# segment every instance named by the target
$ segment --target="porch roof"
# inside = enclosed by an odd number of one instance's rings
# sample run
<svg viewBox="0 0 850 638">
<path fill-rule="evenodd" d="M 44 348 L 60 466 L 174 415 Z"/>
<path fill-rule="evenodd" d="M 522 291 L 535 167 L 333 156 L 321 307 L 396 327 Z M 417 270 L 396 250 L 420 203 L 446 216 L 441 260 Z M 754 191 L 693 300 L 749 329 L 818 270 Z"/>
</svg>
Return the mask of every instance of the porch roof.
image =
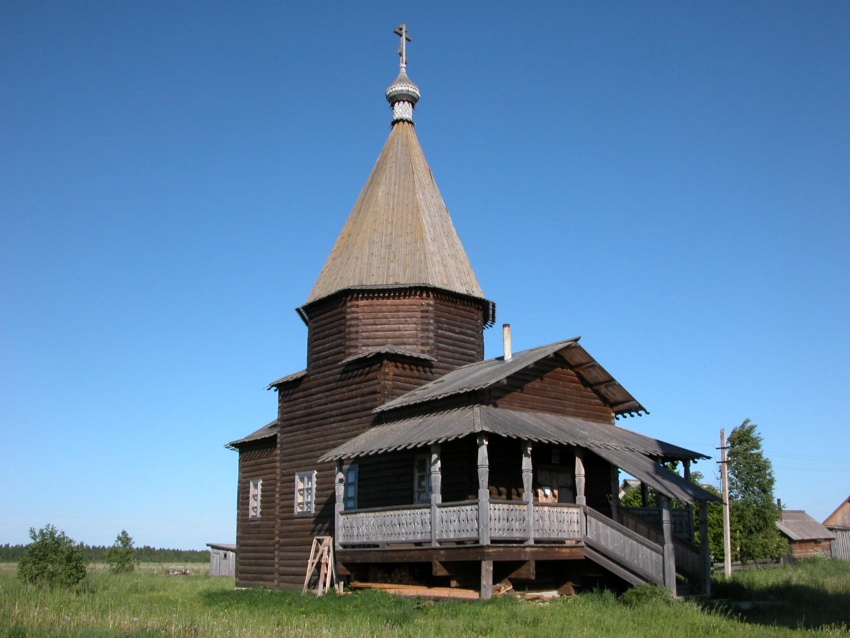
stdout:
<svg viewBox="0 0 850 638">
<path fill-rule="evenodd" d="M 679 501 L 716 500 L 713 495 L 659 465 L 652 457 L 659 460 L 692 460 L 710 457 L 613 425 L 548 413 L 513 410 L 476 405 L 458 409 L 424 415 L 376 426 L 330 451 L 321 458 L 321 462 L 423 447 L 435 443 L 442 443 L 480 432 L 536 442 L 582 447 L 591 450 L 665 494 Z"/>
</svg>

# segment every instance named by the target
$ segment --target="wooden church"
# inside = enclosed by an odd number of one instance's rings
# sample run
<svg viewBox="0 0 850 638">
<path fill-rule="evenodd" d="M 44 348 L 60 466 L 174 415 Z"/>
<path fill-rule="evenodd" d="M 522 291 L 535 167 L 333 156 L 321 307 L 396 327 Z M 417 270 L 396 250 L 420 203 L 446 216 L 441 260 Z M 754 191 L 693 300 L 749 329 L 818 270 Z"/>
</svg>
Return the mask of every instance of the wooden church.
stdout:
<svg viewBox="0 0 850 638">
<path fill-rule="evenodd" d="M 484 361 L 483 331 L 495 323 L 495 305 L 483 293 L 418 141 L 412 116 L 421 92 L 406 74 L 406 28 L 401 25 L 400 74 L 385 92 L 392 109 L 392 131 L 305 304 L 297 310 L 308 330 L 306 367 L 269 384 L 279 395 L 277 419 L 229 446 L 239 452 L 236 583 L 241 587 L 301 588 L 315 536 L 333 536 L 337 572 L 353 581 L 391 582 L 396 579 L 436 586 L 473 588 L 486 600 L 497 583 L 510 582 L 515 588 L 619 586 L 649 582 L 675 589 L 686 580 L 694 590 L 706 591 L 710 583 L 706 502 L 716 498 L 687 479 L 690 461 L 710 457 L 618 427 L 616 417 L 647 412 L 574 338 L 512 354 L 508 337 L 504 355 Z M 625 508 L 618 505 L 619 469 L 635 477 L 655 493 L 659 507 Z M 684 478 L 664 467 L 675 460 L 685 468 Z M 695 545 L 695 527 L 703 542 Z"/>
</svg>

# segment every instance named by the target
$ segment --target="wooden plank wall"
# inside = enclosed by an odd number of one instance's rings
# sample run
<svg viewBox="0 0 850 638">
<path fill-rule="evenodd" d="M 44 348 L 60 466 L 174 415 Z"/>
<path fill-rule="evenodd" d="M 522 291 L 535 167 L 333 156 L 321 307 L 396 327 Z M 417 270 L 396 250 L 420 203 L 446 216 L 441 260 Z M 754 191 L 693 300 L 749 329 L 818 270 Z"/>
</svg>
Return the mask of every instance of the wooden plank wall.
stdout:
<svg viewBox="0 0 850 638">
<path fill-rule="evenodd" d="M 274 546 L 277 502 L 277 466 L 276 439 L 272 438 L 256 444 L 248 445 L 239 450 L 239 480 L 237 494 L 237 545 L 239 549 L 236 562 L 236 585 L 242 587 L 260 586 L 273 587 L 275 583 L 275 550 Z M 248 514 L 250 483 L 253 479 L 262 479 L 261 503 L 261 516 L 257 519 L 250 519 Z"/>
<path fill-rule="evenodd" d="M 566 362 L 559 358 L 551 357 L 512 376 L 505 386 L 494 388 L 491 392 L 491 403 L 496 406 L 507 407 L 526 410 L 535 410 L 607 423 L 613 423 L 613 412 L 591 389 L 587 387 L 577 374 L 566 367 Z"/>
</svg>

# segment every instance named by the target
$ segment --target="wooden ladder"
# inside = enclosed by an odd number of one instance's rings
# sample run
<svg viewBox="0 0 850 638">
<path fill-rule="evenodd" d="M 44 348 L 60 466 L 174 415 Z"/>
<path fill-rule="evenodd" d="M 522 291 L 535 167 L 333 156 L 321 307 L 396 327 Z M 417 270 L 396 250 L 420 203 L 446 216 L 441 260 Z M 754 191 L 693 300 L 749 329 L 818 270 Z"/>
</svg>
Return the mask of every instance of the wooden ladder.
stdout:
<svg viewBox="0 0 850 638">
<path fill-rule="evenodd" d="M 310 589 L 320 597 L 329 590 L 332 582 L 339 593 L 342 593 L 342 584 L 338 582 L 335 566 L 333 543 L 333 536 L 316 536 L 313 540 L 306 574 L 301 594 L 307 593 L 311 579 L 316 571 L 317 566 L 319 567 L 317 584 L 314 589 Z"/>
</svg>

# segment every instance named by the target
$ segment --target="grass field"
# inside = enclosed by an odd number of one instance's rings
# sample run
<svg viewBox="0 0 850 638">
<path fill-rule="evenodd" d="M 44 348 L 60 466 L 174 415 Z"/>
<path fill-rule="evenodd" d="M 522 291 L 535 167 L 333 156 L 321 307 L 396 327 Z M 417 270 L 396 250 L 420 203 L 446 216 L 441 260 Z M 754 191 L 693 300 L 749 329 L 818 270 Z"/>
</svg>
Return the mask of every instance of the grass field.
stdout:
<svg viewBox="0 0 850 638">
<path fill-rule="evenodd" d="M 22 584 L 11 567 L 0 568 L 0 636 L 43 637 L 172 636 L 176 637 L 387 636 L 708 636 L 847 636 L 850 628 L 850 563 L 822 559 L 792 567 L 739 574 L 731 583 L 717 583 L 716 589 L 726 602 L 675 601 L 656 588 L 639 588 L 619 597 L 607 592 L 591 592 L 549 602 L 532 602 L 506 597 L 483 603 L 396 598 L 375 590 L 318 598 L 293 592 L 235 589 L 233 579 L 209 577 L 207 565 L 170 565 L 166 567 L 191 569 L 192 576 L 164 576 L 164 565 L 143 566 L 131 575 L 114 575 L 103 569 L 91 567 L 85 583 L 74 591 L 45 591 Z M 741 603 L 751 610 L 738 610 Z"/>
</svg>

